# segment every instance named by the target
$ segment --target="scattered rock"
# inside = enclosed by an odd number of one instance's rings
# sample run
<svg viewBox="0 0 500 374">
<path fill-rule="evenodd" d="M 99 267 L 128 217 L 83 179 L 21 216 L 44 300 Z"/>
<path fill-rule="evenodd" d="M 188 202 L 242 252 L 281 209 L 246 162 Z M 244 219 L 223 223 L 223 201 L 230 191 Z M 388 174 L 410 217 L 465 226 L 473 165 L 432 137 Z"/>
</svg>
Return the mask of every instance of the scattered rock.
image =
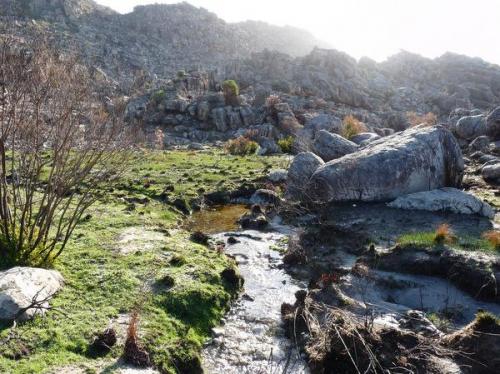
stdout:
<svg viewBox="0 0 500 374">
<path fill-rule="evenodd" d="M 314 172 L 322 165 L 324 165 L 324 161 L 322 159 L 311 152 L 303 152 L 294 157 L 293 161 L 290 166 L 288 173 L 287 194 L 293 198 L 299 198 L 307 194 L 306 186 Z"/>
<path fill-rule="evenodd" d="M 319 167 L 307 183 L 308 178 L 302 178 L 301 183 L 314 199 L 319 202 L 342 201 L 382 201 L 393 200 L 400 196 L 422 191 L 427 191 L 443 187 L 459 187 L 462 181 L 464 166 L 461 150 L 455 138 L 448 130 L 441 126 L 433 127 L 415 127 L 368 145 L 357 152 L 332 161 Z"/>
<path fill-rule="evenodd" d="M 500 180 L 500 162 L 496 162 L 493 164 L 482 167 L 481 173 L 484 179 L 488 181 L 495 181 Z"/>
<path fill-rule="evenodd" d="M 469 116 L 460 118 L 456 124 L 454 129 L 457 136 L 463 139 L 470 140 L 477 138 L 477 137 L 485 135 L 487 131 L 486 119 L 484 115 L 478 115 L 474 116 Z"/>
<path fill-rule="evenodd" d="M 206 247 L 209 243 L 209 241 L 210 237 L 202 232 L 198 231 L 196 231 L 190 235 L 190 240 L 198 244 L 205 245 Z"/>
<path fill-rule="evenodd" d="M 351 139 L 352 142 L 360 146 L 363 146 L 377 140 L 381 138 L 381 136 L 375 133 L 365 132 L 366 133 L 361 133 L 353 136 Z"/>
<path fill-rule="evenodd" d="M 484 153 L 488 153 L 489 152 L 490 140 L 488 136 L 480 136 L 475 139 L 470 143 L 469 148 L 469 152 L 474 152 L 479 151 Z"/>
<path fill-rule="evenodd" d="M 495 140 L 499 140 L 500 138 L 500 107 L 498 107 L 492 111 L 488 116 L 486 119 L 487 129 L 487 133 Z"/>
<path fill-rule="evenodd" d="M 263 229 L 267 227 L 269 223 L 266 216 L 258 205 L 253 205 L 251 211 L 251 212 L 244 215 L 239 219 L 240 226 L 244 229 L 255 229 L 259 230 Z"/>
<path fill-rule="evenodd" d="M 478 198 L 472 195 L 455 188 L 446 188 L 429 191 L 415 193 L 400 197 L 388 204 L 389 207 L 410 210 L 445 211 L 461 214 L 476 214 L 490 218 L 494 218 L 495 213 L 492 207 Z"/>
<path fill-rule="evenodd" d="M 358 145 L 346 139 L 339 135 L 329 132 L 325 130 L 320 130 L 316 135 L 313 145 L 313 152 L 326 162 L 342 157 L 347 154 L 349 154 L 358 151 Z"/>
<path fill-rule="evenodd" d="M 49 306 L 49 302 L 53 295 L 57 293 L 63 286 L 64 280 L 61 274 L 57 271 L 26 267 L 15 267 L 8 270 L 0 272 L 0 320 L 9 321 L 16 320 L 23 321 L 31 319 L 36 315 L 44 315 Z"/>
<path fill-rule="evenodd" d="M 230 267 L 223 270 L 220 275 L 222 279 L 226 282 L 227 282 L 231 289 L 238 290 L 242 288 L 244 283 L 244 279 L 243 278 L 235 268 L 231 267 Z"/>
<path fill-rule="evenodd" d="M 288 171 L 283 169 L 274 169 L 276 170 L 271 170 L 267 176 L 267 177 L 271 182 L 276 183 L 281 183 L 286 181 L 288 176 Z"/>
<path fill-rule="evenodd" d="M 277 206 L 281 203 L 281 199 L 277 193 L 271 190 L 263 189 L 259 189 L 254 193 L 250 199 L 250 203 L 256 205 L 268 205 Z"/>
</svg>

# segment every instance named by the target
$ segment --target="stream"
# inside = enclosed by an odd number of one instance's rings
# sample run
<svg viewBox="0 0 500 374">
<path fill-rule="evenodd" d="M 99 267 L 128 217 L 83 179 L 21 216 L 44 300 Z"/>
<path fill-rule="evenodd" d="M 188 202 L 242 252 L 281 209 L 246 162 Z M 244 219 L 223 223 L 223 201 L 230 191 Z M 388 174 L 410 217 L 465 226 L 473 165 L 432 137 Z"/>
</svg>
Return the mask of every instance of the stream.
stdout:
<svg viewBox="0 0 500 374">
<path fill-rule="evenodd" d="M 267 232 L 248 230 L 237 231 L 236 221 L 247 208 L 241 205 L 232 205 L 201 212 L 194 215 L 190 225 L 191 229 L 210 233 L 213 239 L 226 243 L 225 252 L 236 259 L 240 272 L 245 279 L 244 290 L 240 297 L 232 306 L 219 327 L 213 329 L 213 336 L 203 349 L 203 366 L 206 373 L 309 373 L 305 359 L 298 352 L 292 341 L 285 336 L 280 310 L 282 302 L 294 303 L 296 290 L 307 288 L 307 283 L 296 278 L 307 279 L 311 276 L 306 269 L 299 269 L 294 277 L 283 270 L 281 253 L 276 248 L 286 237 L 294 235 L 294 229 L 275 222 Z M 426 313 L 452 310 L 456 312 L 453 323 L 455 328 L 462 327 L 471 321 L 479 308 L 500 314 L 500 305 L 476 300 L 443 279 L 432 277 L 374 270 L 369 277 L 360 277 L 350 272 L 341 279 L 340 287 L 344 294 L 366 306 L 378 324 L 389 324 L 397 328 L 405 314 L 412 309 Z M 339 249 L 332 248 L 330 254 L 340 268 L 351 270 L 358 257 Z"/>
<path fill-rule="evenodd" d="M 245 281 L 243 294 L 232 306 L 219 327 L 213 329 L 213 337 L 203 350 L 203 366 L 207 373 L 308 373 L 306 364 L 292 343 L 286 336 L 282 325 L 280 308 L 283 302 L 294 303 L 296 290 L 303 289 L 306 285 L 294 279 L 281 268 L 281 255 L 275 248 L 291 231 L 285 226 L 273 225 L 270 232 L 262 232 L 250 230 L 238 231 L 223 231 L 229 228 L 236 229 L 235 222 L 247 208 L 239 205 L 230 205 L 196 213 L 190 225 L 191 229 L 211 233 L 214 240 L 226 242 L 226 253 L 236 258 L 239 270 Z M 228 237 L 236 238 L 237 243 L 229 244 Z"/>
</svg>

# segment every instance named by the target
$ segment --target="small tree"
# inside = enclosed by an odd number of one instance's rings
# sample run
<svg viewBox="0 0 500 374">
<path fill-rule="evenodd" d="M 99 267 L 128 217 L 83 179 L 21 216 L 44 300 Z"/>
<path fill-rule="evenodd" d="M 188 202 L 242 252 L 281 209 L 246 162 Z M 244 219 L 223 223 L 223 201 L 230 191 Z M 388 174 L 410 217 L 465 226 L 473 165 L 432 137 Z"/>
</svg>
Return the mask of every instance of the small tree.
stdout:
<svg viewBox="0 0 500 374">
<path fill-rule="evenodd" d="M 130 154 L 131 135 L 121 121 L 123 105 L 114 105 L 108 101 L 106 106 L 94 92 L 87 70 L 74 58 L 53 53 L 45 43 L 35 42 L 29 45 L 22 45 L 12 38 L 0 39 L 0 265 L 4 267 L 15 265 L 45 266 L 61 254 L 83 213 L 98 197 L 98 190 L 122 171 Z"/>
<path fill-rule="evenodd" d="M 238 106 L 240 105 L 239 98 L 239 87 L 235 80 L 227 80 L 223 82 L 223 89 L 225 100 L 226 105 L 234 106 Z"/>
</svg>

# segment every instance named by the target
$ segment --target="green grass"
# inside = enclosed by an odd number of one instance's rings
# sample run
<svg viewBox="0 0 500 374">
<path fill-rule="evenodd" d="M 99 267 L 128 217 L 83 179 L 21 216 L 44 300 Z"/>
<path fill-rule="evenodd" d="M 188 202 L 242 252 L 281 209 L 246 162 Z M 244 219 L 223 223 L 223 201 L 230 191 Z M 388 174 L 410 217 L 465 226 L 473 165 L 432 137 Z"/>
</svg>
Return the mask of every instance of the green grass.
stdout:
<svg viewBox="0 0 500 374">
<path fill-rule="evenodd" d="M 456 237 L 452 243 L 448 243 L 447 246 L 456 249 L 468 251 L 475 251 L 498 254 L 498 251 L 490 242 L 484 239 L 470 236 L 463 236 L 461 237 Z M 412 246 L 430 249 L 442 248 L 443 245 L 435 241 L 435 232 L 416 232 L 404 234 L 398 238 L 397 243 L 402 246 Z"/>
<path fill-rule="evenodd" d="M 207 192 L 238 187 L 242 183 L 251 181 L 265 174 L 266 170 L 282 166 L 283 158 L 241 157 L 228 156 L 219 151 L 192 152 L 176 151 L 172 152 L 148 152 L 135 162 L 132 170 L 115 186 L 104 193 L 103 198 L 87 211 L 92 217 L 79 225 L 66 249 L 53 266 L 64 275 L 66 285 L 51 302 L 53 309 L 44 317 L 20 324 L 13 330 L 10 325 L 0 326 L 0 372 L 17 374 L 50 372 L 65 365 L 84 366 L 88 372 L 95 371 L 99 361 L 88 352 L 93 336 L 108 327 L 110 322 L 138 308 L 140 316 L 139 333 L 156 366 L 164 372 L 175 373 L 177 368 L 194 373 L 200 364 L 199 352 L 212 327 L 220 321 L 236 291 L 222 279 L 220 274 L 225 268 L 234 266 L 234 261 L 206 247 L 192 243 L 182 225 L 184 218 L 176 209 L 159 201 L 156 197 L 169 185 L 174 186 L 168 200 L 180 197 L 189 199 L 198 197 L 201 189 Z M 135 253 L 121 254 L 117 248 L 117 238 L 128 227 L 141 227 L 165 233 L 165 238 L 146 251 L 138 249 Z M 104 358 L 104 365 L 110 367 L 122 353 L 124 346 L 119 344 Z M 130 211 L 126 198 L 145 196 L 151 200 L 148 204 L 137 203 L 135 209 Z M 28 356 L 22 356 L 22 352 L 29 352 Z"/>
</svg>

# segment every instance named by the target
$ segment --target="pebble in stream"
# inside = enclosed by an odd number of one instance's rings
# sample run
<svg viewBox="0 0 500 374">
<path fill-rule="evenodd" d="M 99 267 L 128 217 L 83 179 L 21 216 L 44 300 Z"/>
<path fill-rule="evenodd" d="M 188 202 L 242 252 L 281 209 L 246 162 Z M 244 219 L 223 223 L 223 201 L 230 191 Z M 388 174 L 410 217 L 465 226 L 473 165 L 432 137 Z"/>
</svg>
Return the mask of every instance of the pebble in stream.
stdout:
<svg viewBox="0 0 500 374">
<path fill-rule="evenodd" d="M 224 319 L 222 326 L 215 328 L 213 340 L 205 348 L 203 354 L 204 368 L 207 373 L 290 373 L 299 374 L 308 372 L 306 363 L 298 354 L 291 341 L 285 337 L 281 320 L 280 307 L 283 302 L 295 302 L 294 292 L 305 286 L 292 278 L 277 266 L 281 263 L 281 255 L 271 248 L 285 235 L 277 233 L 262 233 L 255 231 L 244 231 L 236 234 L 239 243 L 227 245 L 226 252 L 236 257 L 240 271 L 245 280 L 245 294 L 232 307 Z M 214 239 L 227 241 L 229 234 L 217 234 Z"/>
</svg>

